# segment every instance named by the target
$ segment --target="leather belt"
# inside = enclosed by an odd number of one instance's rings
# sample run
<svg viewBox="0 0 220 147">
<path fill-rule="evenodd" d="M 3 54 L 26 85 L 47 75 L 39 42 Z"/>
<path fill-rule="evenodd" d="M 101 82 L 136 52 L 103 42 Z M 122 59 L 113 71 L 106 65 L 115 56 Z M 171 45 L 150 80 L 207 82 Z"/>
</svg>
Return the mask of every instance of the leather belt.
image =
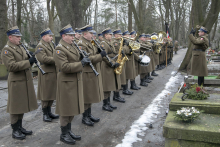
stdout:
<svg viewBox="0 0 220 147">
<path fill-rule="evenodd" d="M 204 50 L 200 49 L 192 49 L 195 51 L 201 51 L 206 52 Z"/>
</svg>

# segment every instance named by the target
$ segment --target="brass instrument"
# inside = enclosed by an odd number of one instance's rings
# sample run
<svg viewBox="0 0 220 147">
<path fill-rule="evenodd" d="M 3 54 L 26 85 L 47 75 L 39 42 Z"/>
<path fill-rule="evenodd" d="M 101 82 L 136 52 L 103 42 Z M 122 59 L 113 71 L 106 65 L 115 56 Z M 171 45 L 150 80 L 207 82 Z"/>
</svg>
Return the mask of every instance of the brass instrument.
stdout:
<svg viewBox="0 0 220 147">
<path fill-rule="evenodd" d="M 154 52 L 155 50 L 155 53 L 159 54 L 161 51 L 163 44 L 163 38 L 166 37 L 166 33 L 164 31 L 160 31 L 158 34 L 158 38 L 156 35 L 151 36 L 151 39 L 154 41 L 156 41 L 155 47 L 156 45 Z"/>
<path fill-rule="evenodd" d="M 131 47 L 132 51 L 134 51 L 140 49 L 141 47 L 146 49 L 151 50 L 151 46 L 149 46 L 145 44 L 140 43 L 136 41 L 135 42 L 136 36 L 134 38 L 130 38 L 128 37 L 122 36 L 122 38 L 129 41 L 129 46 Z"/>
<path fill-rule="evenodd" d="M 114 71 L 116 74 L 120 75 L 122 72 L 123 67 L 125 62 L 129 60 L 127 56 L 125 54 L 123 58 L 123 56 L 121 52 L 122 52 L 123 40 L 122 36 L 120 39 L 121 39 L 120 48 L 119 47 L 118 57 L 116 62 L 120 64 L 119 67 L 115 68 Z"/>
</svg>

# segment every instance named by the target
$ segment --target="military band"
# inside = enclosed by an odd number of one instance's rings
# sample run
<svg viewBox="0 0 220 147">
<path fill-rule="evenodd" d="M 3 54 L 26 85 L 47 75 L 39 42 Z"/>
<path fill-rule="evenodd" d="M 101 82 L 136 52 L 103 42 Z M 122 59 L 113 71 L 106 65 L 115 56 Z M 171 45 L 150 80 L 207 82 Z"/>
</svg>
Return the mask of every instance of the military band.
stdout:
<svg viewBox="0 0 220 147">
<path fill-rule="evenodd" d="M 9 71 L 8 84 L 9 93 L 8 100 L 7 111 L 10 115 L 12 130 L 12 138 L 23 140 L 26 135 L 31 135 L 32 131 L 25 130 L 22 126 L 22 121 L 24 113 L 37 109 L 37 99 L 41 101 L 43 116 L 43 121 L 50 122 L 54 119 L 59 118 L 61 131 L 60 140 L 67 144 L 75 144 L 77 140 L 81 140 L 81 136 L 73 134 L 71 126 L 74 116 L 82 114 L 82 123 L 88 126 L 94 126 L 95 123 L 99 122 L 101 118 L 93 116 L 92 111 L 92 104 L 103 101 L 102 110 L 110 112 L 118 108 L 111 103 L 111 94 L 113 91 L 113 101 L 124 103 L 127 101 L 120 94 L 121 87 L 123 95 L 132 95 L 134 90 L 138 90 L 142 88 L 136 85 L 135 79 L 140 75 L 140 86 L 145 89 L 154 77 L 150 76 L 158 76 L 154 70 L 160 70 L 165 67 L 165 63 L 171 64 L 173 53 L 173 47 L 172 40 L 165 38 L 161 43 L 156 39 L 160 34 L 153 33 L 149 34 L 142 33 L 138 36 L 136 30 L 122 32 L 119 28 L 113 31 L 108 27 L 98 34 L 98 39 L 96 39 L 96 32 L 90 24 L 80 28 L 73 30 L 71 25 L 67 25 L 60 30 L 61 39 L 56 47 L 53 41 L 53 34 L 49 28 L 43 30 L 40 34 L 41 38 L 35 50 L 35 53 L 29 53 L 33 56 L 28 56 L 20 42 L 22 36 L 17 26 L 11 28 L 7 31 L 8 39 L 9 40 L 3 49 L 1 56 L 5 65 Z M 207 44 L 207 39 L 205 36 L 206 29 L 201 27 L 200 32 L 205 32 L 197 39 L 191 34 L 190 39 L 195 45 L 195 49 L 193 52 L 193 67 L 198 65 L 196 58 L 198 56 L 204 56 L 203 50 Z M 37 98 L 35 94 L 30 67 L 35 63 L 40 63 L 38 75 L 38 81 Z M 192 73 L 201 77 L 208 74 L 193 70 Z M 53 114 L 51 108 L 53 103 L 57 106 L 55 111 L 57 115 Z M 178 48 L 175 41 L 175 50 Z M 149 60 L 144 62 L 144 58 Z M 130 89 L 128 86 L 130 79 Z M 198 66 L 202 68 L 203 64 Z M 42 74 L 41 70 L 46 72 Z M 200 85 L 204 82 L 201 80 Z"/>
</svg>

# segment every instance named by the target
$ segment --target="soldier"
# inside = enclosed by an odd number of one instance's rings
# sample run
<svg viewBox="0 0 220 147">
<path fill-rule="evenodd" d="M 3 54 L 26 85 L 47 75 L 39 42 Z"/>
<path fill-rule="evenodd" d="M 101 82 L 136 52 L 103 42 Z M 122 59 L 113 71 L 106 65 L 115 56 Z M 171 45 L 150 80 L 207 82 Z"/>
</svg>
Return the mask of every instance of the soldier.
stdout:
<svg viewBox="0 0 220 147">
<path fill-rule="evenodd" d="M 37 99 L 41 101 L 43 113 L 43 121 L 47 122 L 51 122 L 53 118 L 54 119 L 60 118 L 58 117 L 60 116 L 51 113 L 51 107 L 53 103 L 54 100 L 56 100 L 57 77 L 57 75 L 54 58 L 53 57 L 54 47 L 56 47 L 52 44 L 53 34 L 49 28 L 48 28 L 43 31 L 40 33 L 42 39 L 40 41 L 35 50 L 37 51 L 39 49 L 44 49 L 41 51 L 36 55 L 38 60 L 40 63 L 42 68 L 46 73 L 44 76 L 39 70 L 38 73 L 38 86 Z"/>
<path fill-rule="evenodd" d="M 82 34 L 82 31 L 80 29 L 76 28 L 75 31 L 76 35 L 75 33 L 75 42 L 78 43 L 80 38 L 81 38 Z"/>
<path fill-rule="evenodd" d="M 78 50 L 74 44 L 73 46 L 74 36 L 75 32 L 73 30 L 71 25 L 66 25 L 59 33 L 62 38 L 59 43 L 55 49 L 54 58 L 56 66 L 59 71 L 57 75 L 57 84 L 56 107 L 56 113 L 60 115 L 60 119 L 61 131 L 60 140 L 65 143 L 70 144 L 75 144 L 75 140 L 81 140 L 81 136 L 74 134 L 71 130 L 71 123 L 75 115 L 80 114 L 84 112 L 84 102 L 83 89 L 82 72 L 84 66 L 90 63 L 90 58 L 85 57 L 81 60 L 80 54 Z"/>
<path fill-rule="evenodd" d="M 101 65 L 102 76 L 103 86 L 104 96 L 103 105 L 102 109 L 106 111 L 112 112 L 113 110 L 118 108 L 110 103 L 110 99 L 111 91 L 115 91 L 121 88 L 121 82 L 120 75 L 115 74 L 114 69 L 118 67 L 120 64 L 116 62 L 116 58 L 115 60 L 110 59 L 110 62 L 108 61 L 106 57 L 104 57 L 102 62 Z M 115 57 L 117 53 L 116 52 L 114 46 L 111 41 L 112 39 L 112 34 L 113 34 L 110 28 L 108 28 L 102 31 L 103 36 L 103 40 L 100 45 L 101 45 L 102 48 L 104 48 L 108 56 L 111 58 Z"/>
<path fill-rule="evenodd" d="M 129 60 L 126 62 L 126 66 L 125 70 L 126 68 L 125 74 L 126 72 L 126 85 L 123 85 L 123 94 L 127 95 L 131 95 L 134 93 L 128 89 L 128 81 L 129 79 L 133 81 L 134 80 L 136 76 L 135 65 L 134 55 L 132 50 L 129 45 L 129 41 L 131 40 L 125 39 L 124 40 L 124 49 L 126 50 L 130 50 L 130 52 L 125 52 L 125 53 Z M 125 37 L 129 38 L 130 36 L 129 30 L 128 32 L 127 30 L 122 34 L 124 38 Z"/>
<path fill-rule="evenodd" d="M 156 43 L 157 42 L 153 42 L 155 41 L 151 39 L 151 43 L 153 44 L 152 49 L 153 47 L 153 53 L 155 61 L 156 69 L 155 68 L 156 71 L 159 70 L 159 55 L 156 51 L 157 48 Z M 156 35 L 154 36 L 158 36 L 157 33 L 156 34 L 155 32 L 151 34 L 151 36 Z M 155 73 L 155 72 L 154 71 L 154 73 Z"/>
<path fill-rule="evenodd" d="M 139 74 L 140 63 L 141 59 L 139 57 L 140 53 L 140 49 L 133 51 L 134 55 L 135 63 L 135 76 L 136 78 Z M 131 84 L 131 85 L 130 89 L 137 90 L 141 89 L 141 87 L 138 87 L 135 82 L 135 78 L 130 80 Z M 137 31 L 133 30 L 132 31 L 130 34 L 131 38 L 135 38 L 136 36 L 136 32 Z"/>
<path fill-rule="evenodd" d="M 153 76 L 152 78 L 150 75 L 154 76 L 158 76 L 158 74 L 156 74 L 155 69 L 155 68 L 157 64 L 156 63 L 156 59 L 157 59 L 156 55 L 153 50 L 154 49 L 150 50 L 151 59 L 152 61 L 151 62 L 152 66 L 152 70 L 151 75 L 149 72 L 148 74 L 148 78 L 149 80 L 153 80 Z M 152 35 L 148 34 L 146 36 L 146 44 L 152 47 L 153 48 L 154 48 L 154 44 L 152 43 L 155 43 L 151 40 L 151 36 Z M 153 35 L 156 34 L 157 35 L 155 32 Z"/>
<path fill-rule="evenodd" d="M 199 76 L 198 77 L 198 85 L 200 86 L 204 84 L 204 76 L 208 76 L 208 72 L 207 68 L 206 57 L 205 51 L 208 47 L 208 43 L 209 43 L 207 36 L 208 36 L 207 34 L 208 32 L 206 28 L 202 26 L 199 30 L 199 34 L 198 32 L 199 37 L 194 37 L 195 33 L 195 31 L 193 28 L 191 31 L 189 37 L 190 40 L 194 46 L 192 53 L 191 71 L 191 75 Z M 197 27 L 199 27 L 198 25 Z"/>
<path fill-rule="evenodd" d="M 103 40 L 103 36 L 102 33 L 99 33 L 98 35 L 98 39 L 99 43 Z"/>
<path fill-rule="evenodd" d="M 140 80 L 140 85 L 143 86 L 147 87 L 149 85 L 145 82 L 148 82 L 146 78 L 148 76 L 148 72 L 151 70 L 151 64 L 147 65 L 149 66 L 140 66 L 139 72 L 140 74 L 140 78 L 141 82 Z M 143 44 L 146 42 L 146 33 L 145 35 L 144 33 L 140 35 L 139 38 L 139 42 Z M 144 52 L 147 56 L 151 57 L 148 55 L 150 55 L 150 51 L 142 47 L 140 49 L 140 54 L 144 54 Z"/>
<path fill-rule="evenodd" d="M 120 47 L 121 43 L 121 39 L 120 38 L 122 37 L 122 33 L 120 29 L 117 29 L 113 31 L 114 39 L 113 38 L 112 42 L 115 48 L 116 53 L 118 54 L 119 52 Z M 113 100 L 116 101 L 120 102 L 125 103 L 125 99 L 121 97 L 119 93 L 120 89 L 116 89 L 118 90 L 114 91 Z M 121 75 L 120 73 L 121 85 L 126 85 L 126 79 L 125 66 L 126 62 L 123 66 L 122 71 Z M 122 46 L 122 50 L 121 53 L 124 58 L 124 51 Z"/>
<path fill-rule="evenodd" d="M 37 62 L 37 61 L 34 55 L 30 58 L 29 58 L 25 50 L 20 44 L 22 34 L 20 33 L 19 28 L 16 26 L 11 28 L 7 31 L 8 41 L 6 45 L 5 45 L 2 51 L 1 56 L 3 62 L 9 72 L 8 81 L 8 95 L 7 112 L 11 114 L 10 115 L 11 126 L 13 130 L 12 133 L 12 137 L 19 140 L 22 140 L 26 138 L 26 135 L 32 135 L 32 131 L 28 131 L 23 128 L 22 125 L 23 114 L 29 112 L 38 108 L 32 77 L 31 69 L 30 69 L 33 64 Z"/>
<path fill-rule="evenodd" d="M 102 58 L 107 55 L 105 51 L 99 51 L 96 47 L 92 45 L 91 41 L 92 41 L 94 31 L 91 25 L 88 25 L 81 28 L 83 34 L 78 43 L 79 48 L 80 48 L 89 54 L 89 58 L 99 75 L 97 77 L 93 72 L 93 71 L 89 65 L 85 65 L 83 69 L 83 80 L 84 100 L 84 107 L 85 111 L 83 114 L 82 123 L 89 126 L 93 126 L 95 121 L 99 123 L 100 119 L 95 117 L 91 114 L 91 109 L 92 103 L 98 103 L 104 99 L 104 96 L 102 83 L 101 64 Z"/>
<path fill-rule="evenodd" d="M 168 39 L 168 47 L 169 53 L 167 53 L 168 55 L 168 59 L 167 64 L 169 65 L 173 64 L 170 62 L 172 61 L 173 53 L 173 44 L 172 39 L 170 36 Z"/>
<path fill-rule="evenodd" d="M 178 48 L 178 41 L 176 40 L 174 45 L 174 49 L 176 55 L 177 54 Z"/>
</svg>

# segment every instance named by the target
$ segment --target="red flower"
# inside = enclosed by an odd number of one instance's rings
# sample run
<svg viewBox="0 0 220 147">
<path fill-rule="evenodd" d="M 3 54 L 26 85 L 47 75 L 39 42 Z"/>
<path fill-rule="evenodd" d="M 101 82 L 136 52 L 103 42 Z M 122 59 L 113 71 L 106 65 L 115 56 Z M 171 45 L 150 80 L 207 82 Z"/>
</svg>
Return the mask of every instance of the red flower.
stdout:
<svg viewBox="0 0 220 147">
<path fill-rule="evenodd" d="M 186 87 L 186 83 L 184 83 L 184 87 Z"/>
<path fill-rule="evenodd" d="M 197 94 L 201 89 L 200 88 L 200 87 L 196 87 Z"/>
</svg>

